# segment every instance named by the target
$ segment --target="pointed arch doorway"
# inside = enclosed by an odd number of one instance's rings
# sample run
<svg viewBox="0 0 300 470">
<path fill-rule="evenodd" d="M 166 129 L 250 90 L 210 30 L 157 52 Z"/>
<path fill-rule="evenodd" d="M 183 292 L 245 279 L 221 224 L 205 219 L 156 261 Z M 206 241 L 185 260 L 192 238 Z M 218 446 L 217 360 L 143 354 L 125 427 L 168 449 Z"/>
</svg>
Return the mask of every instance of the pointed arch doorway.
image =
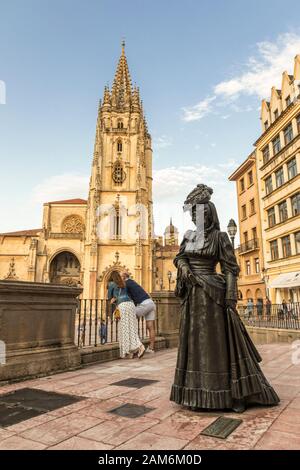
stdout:
<svg viewBox="0 0 300 470">
<path fill-rule="evenodd" d="M 62 251 L 55 256 L 51 261 L 50 266 L 50 283 L 67 285 L 72 286 L 77 286 L 80 279 L 80 272 L 81 266 L 79 261 L 75 254 L 69 251 Z"/>
</svg>

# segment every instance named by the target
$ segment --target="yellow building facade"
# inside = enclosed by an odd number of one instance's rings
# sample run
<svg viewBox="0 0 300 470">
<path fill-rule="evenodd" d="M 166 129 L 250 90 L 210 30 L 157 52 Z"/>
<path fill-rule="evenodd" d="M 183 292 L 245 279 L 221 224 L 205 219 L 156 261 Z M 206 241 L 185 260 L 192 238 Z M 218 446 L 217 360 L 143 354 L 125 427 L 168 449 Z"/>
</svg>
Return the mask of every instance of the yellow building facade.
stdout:
<svg viewBox="0 0 300 470">
<path fill-rule="evenodd" d="M 165 228 L 164 237 L 159 237 L 155 239 L 155 242 L 153 254 L 153 264 L 154 268 L 153 273 L 153 290 L 158 291 L 174 291 L 175 285 L 176 284 L 177 270 L 173 262 L 174 259 L 179 250 L 179 239 L 178 241 L 179 234 L 178 230 L 173 224 L 171 219 L 169 225 Z"/>
<path fill-rule="evenodd" d="M 272 87 L 270 101 L 262 100 L 261 112 L 262 134 L 255 143 L 257 159 L 257 170 L 259 195 L 261 211 L 263 248 L 267 289 L 273 303 L 281 303 L 283 299 L 287 301 L 300 301 L 300 55 L 295 57 L 293 76 L 284 71 L 282 78 L 282 83 L 280 91 Z"/>
<path fill-rule="evenodd" d="M 255 152 L 253 152 L 235 171 L 229 178 L 230 181 L 235 181 L 236 185 L 239 223 L 239 232 L 240 244 L 236 250 L 240 269 L 240 273 L 238 283 L 239 297 L 239 301 L 244 303 L 251 298 L 255 304 L 259 301 L 265 302 L 266 294 L 264 274 L 265 272 L 262 245 L 262 239 L 260 209 L 260 203 L 259 199 Z"/>
<path fill-rule="evenodd" d="M 84 289 L 83 298 L 105 298 L 108 280 L 113 270 L 125 270 L 148 290 L 152 291 L 153 269 L 153 240 L 152 177 L 152 150 L 151 137 L 148 131 L 138 87 L 132 87 L 125 51 L 124 43 L 111 90 L 105 86 L 103 100 L 99 104 L 93 160 L 87 200 L 73 199 L 62 201 L 53 201 L 44 204 L 42 228 L 0 234 L 0 278 L 60 283 L 72 285 L 81 283 Z"/>
</svg>

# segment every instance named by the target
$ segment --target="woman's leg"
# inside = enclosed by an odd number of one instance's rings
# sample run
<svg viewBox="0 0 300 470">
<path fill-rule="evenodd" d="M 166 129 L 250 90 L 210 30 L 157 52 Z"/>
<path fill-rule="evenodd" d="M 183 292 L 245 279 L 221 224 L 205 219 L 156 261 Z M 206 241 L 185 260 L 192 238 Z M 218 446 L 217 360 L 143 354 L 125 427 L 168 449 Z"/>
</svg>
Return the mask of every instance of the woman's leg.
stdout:
<svg viewBox="0 0 300 470">
<path fill-rule="evenodd" d="M 146 327 L 149 333 L 150 345 L 149 345 L 152 350 L 154 350 L 155 346 L 155 320 L 146 320 Z"/>
</svg>

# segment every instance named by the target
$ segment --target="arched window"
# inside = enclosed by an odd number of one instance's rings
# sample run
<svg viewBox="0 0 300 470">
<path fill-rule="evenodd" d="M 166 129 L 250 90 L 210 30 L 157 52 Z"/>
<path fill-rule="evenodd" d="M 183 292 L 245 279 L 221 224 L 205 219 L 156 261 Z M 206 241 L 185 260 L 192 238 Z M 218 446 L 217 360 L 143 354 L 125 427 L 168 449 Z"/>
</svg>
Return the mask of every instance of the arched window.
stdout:
<svg viewBox="0 0 300 470">
<path fill-rule="evenodd" d="M 113 239 L 118 240 L 120 240 L 122 237 L 122 216 L 121 216 L 119 211 L 116 211 L 116 212 L 113 219 Z"/>
<path fill-rule="evenodd" d="M 118 121 L 117 128 L 119 129 L 123 129 L 124 125 L 123 127 L 123 121 Z"/>
<path fill-rule="evenodd" d="M 112 207 L 111 216 L 111 239 L 117 240 L 121 240 L 122 239 L 122 235 L 123 229 L 122 231 L 123 217 L 124 211 L 122 205 L 120 201 L 120 196 L 118 195 L 116 200 Z"/>
<path fill-rule="evenodd" d="M 122 141 L 118 141 L 117 144 L 117 150 L 118 152 L 122 152 Z"/>
<path fill-rule="evenodd" d="M 121 184 L 125 181 L 126 175 L 123 168 L 122 163 L 118 161 L 119 162 L 116 162 L 113 169 L 113 173 L 112 178 L 113 176 L 113 181 L 117 184 Z"/>
<path fill-rule="evenodd" d="M 249 300 L 253 300 L 253 297 L 252 292 L 249 288 L 246 293 L 246 299 Z"/>
</svg>

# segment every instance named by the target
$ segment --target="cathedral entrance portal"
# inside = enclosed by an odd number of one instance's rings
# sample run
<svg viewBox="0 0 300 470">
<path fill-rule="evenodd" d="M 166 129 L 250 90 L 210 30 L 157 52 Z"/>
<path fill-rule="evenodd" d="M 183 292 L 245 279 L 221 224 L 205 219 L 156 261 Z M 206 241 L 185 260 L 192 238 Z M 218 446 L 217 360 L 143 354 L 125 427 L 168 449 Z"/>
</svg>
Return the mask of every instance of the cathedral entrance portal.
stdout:
<svg viewBox="0 0 300 470">
<path fill-rule="evenodd" d="M 72 253 L 67 251 L 63 251 L 55 256 L 51 262 L 50 267 L 50 282 L 56 284 L 62 284 L 72 286 L 77 286 L 80 278 L 80 263 L 77 257 Z"/>
</svg>

